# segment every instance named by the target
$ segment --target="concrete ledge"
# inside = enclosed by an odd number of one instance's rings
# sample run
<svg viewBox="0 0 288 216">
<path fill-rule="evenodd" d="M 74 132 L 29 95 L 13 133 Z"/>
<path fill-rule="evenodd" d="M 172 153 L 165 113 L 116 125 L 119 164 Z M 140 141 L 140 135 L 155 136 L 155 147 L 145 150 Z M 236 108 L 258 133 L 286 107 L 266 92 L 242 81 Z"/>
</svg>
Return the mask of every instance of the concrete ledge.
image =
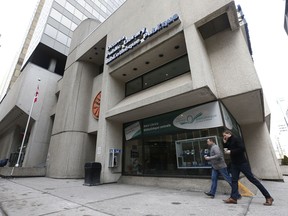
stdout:
<svg viewBox="0 0 288 216">
<path fill-rule="evenodd" d="M 191 191 L 210 191 L 211 181 L 210 179 L 195 179 L 189 178 L 157 177 L 153 177 L 131 176 L 121 176 L 121 177 L 118 182 L 120 183 L 136 185 L 148 186 L 152 186 L 173 189 L 175 189 Z M 218 183 L 217 192 L 219 193 L 230 194 L 231 189 L 229 185 L 226 181 L 222 180 L 219 180 Z"/>
<path fill-rule="evenodd" d="M 210 179 L 183 178 L 155 177 L 130 176 L 121 176 L 121 177 L 118 182 L 119 183 L 130 184 L 135 185 L 152 186 L 166 188 L 171 189 L 175 189 L 191 191 L 197 191 L 199 192 L 204 191 L 210 191 L 211 181 Z M 231 192 L 231 188 L 229 184 L 224 180 L 218 180 L 217 193 L 220 193 L 229 195 Z M 248 181 L 246 177 L 242 177 L 239 181 L 253 193 L 256 194 L 257 190 L 257 189 L 252 183 Z"/>
<path fill-rule="evenodd" d="M 44 177 L 46 174 L 46 168 L 44 167 L 39 168 L 29 167 L 15 167 L 13 171 L 13 174 L 12 171 L 13 167 L 1 167 L 0 170 L 0 176 L 5 177 L 40 177 Z M 10 174 L 12 173 L 12 175 Z"/>
</svg>

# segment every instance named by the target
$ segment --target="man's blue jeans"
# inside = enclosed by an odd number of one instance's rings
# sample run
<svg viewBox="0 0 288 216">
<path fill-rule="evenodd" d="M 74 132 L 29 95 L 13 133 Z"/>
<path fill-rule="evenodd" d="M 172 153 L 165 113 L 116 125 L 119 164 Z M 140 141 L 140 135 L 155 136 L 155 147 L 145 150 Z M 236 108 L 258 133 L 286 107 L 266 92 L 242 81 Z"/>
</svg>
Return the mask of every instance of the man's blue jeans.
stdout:
<svg viewBox="0 0 288 216">
<path fill-rule="evenodd" d="M 215 196 L 215 194 L 217 189 L 218 177 L 220 173 L 223 176 L 224 180 L 228 182 L 230 185 L 231 187 L 232 185 L 232 180 L 229 174 L 228 173 L 227 168 L 223 168 L 218 170 L 215 170 L 213 167 L 212 169 L 211 178 L 212 182 L 210 191 L 209 193 Z M 238 198 L 239 194 L 237 191 L 237 196 Z M 237 190 L 238 192 L 238 187 Z"/>
<path fill-rule="evenodd" d="M 269 193 L 265 188 L 260 182 L 260 181 L 256 179 L 252 173 L 250 166 L 247 161 L 246 163 L 238 164 L 231 164 L 232 183 L 232 189 L 231 196 L 233 199 L 237 199 L 238 189 L 238 183 L 240 172 L 241 172 L 246 176 L 248 180 L 256 186 L 261 192 L 265 198 L 269 198 L 271 197 Z"/>
</svg>

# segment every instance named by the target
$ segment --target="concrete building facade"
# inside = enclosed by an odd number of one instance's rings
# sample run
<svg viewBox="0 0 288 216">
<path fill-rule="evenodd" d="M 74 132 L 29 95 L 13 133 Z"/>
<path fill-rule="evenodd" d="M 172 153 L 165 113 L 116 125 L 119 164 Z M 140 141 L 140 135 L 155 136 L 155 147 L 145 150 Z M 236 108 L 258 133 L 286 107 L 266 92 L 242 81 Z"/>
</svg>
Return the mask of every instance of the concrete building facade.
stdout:
<svg viewBox="0 0 288 216">
<path fill-rule="evenodd" d="M 269 135 L 270 115 L 247 43 L 247 38 L 239 24 L 235 2 L 230 0 L 212 1 L 160 1 L 128 0 L 102 24 L 92 19 L 86 19 L 74 31 L 63 76 L 57 83 L 52 97 L 55 103 L 50 108 L 50 115 L 53 126 L 51 136 L 47 137 L 48 151 L 45 163 L 47 176 L 55 178 L 84 178 L 84 163 L 96 161 L 102 164 L 101 183 L 118 182 L 121 178 L 148 177 L 191 177 L 197 179 L 210 176 L 210 165 L 203 162 L 203 155 L 209 153 L 206 143 L 207 137 L 213 137 L 222 148 L 221 135 L 226 127 L 244 139 L 248 159 L 255 175 L 262 179 L 279 180 L 283 179 Z M 24 162 L 24 166 L 29 163 L 25 154 Z M 51 89 L 47 82 L 47 93 Z"/>
<path fill-rule="evenodd" d="M 194 176 L 209 175 L 205 166 L 201 162 L 200 150 L 206 149 L 202 142 L 209 136 L 215 136 L 220 142 L 221 130 L 229 125 L 224 122 L 210 126 L 207 120 L 217 115 L 221 119 L 231 119 L 233 129 L 241 135 L 245 141 L 248 157 L 256 175 L 264 179 L 278 179 L 282 178 L 269 135 L 269 113 L 245 38 L 240 29 L 235 4 L 231 1 L 204 2 L 188 1 L 170 2 L 158 1 L 149 4 L 145 1 L 128 1 L 108 19 L 94 30 L 83 35 L 83 29 L 89 29 L 94 22 L 90 19 L 82 23 L 74 33 L 59 96 L 51 139 L 47 169 L 47 175 L 55 178 L 78 177 L 83 176 L 83 164 L 78 161 L 95 151 L 95 161 L 102 163 L 101 178 L 103 182 L 115 182 L 123 175 L 138 176 Z M 185 128 L 175 125 L 175 119 L 182 115 L 192 118 L 191 123 L 196 119 L 193 113 L 197 111 L 203 114 L 199 124 L 207 121 L 206 125 Z M 183 159 L 185 141 L 190 144 L 190 155 L 195 155 L 195 160 Z M 63 158 L 60 149 L 66 150 L 70 158 Z M 210 106 L 220 106 L 221 111 L 213 110 Z M 116 162 L 111 156 L 113 151 L 117 152 Z M 177 141 L 183 148 L 177 151 Z M 263 161 L 263 155 L 271 155 Z M 99 50 L 98 56 L 94 55 L 95 50 Z M 97 115 L 93 117 L 92 109 Z"/>
</svg>

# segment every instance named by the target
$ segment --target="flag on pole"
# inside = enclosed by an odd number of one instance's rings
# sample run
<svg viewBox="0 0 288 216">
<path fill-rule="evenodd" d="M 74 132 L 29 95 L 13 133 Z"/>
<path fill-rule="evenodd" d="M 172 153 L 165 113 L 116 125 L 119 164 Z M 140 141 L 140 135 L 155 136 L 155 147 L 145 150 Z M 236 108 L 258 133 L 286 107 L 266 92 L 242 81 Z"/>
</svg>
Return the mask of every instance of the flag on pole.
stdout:
<svg viewBox="0 0 288 216">
<path fill-rule="evenodd" d="M 38 84 L 34 98 L 34 103 L 36 103 L 38 98 L 39 90 L 39 86 Z"/>
</svg>

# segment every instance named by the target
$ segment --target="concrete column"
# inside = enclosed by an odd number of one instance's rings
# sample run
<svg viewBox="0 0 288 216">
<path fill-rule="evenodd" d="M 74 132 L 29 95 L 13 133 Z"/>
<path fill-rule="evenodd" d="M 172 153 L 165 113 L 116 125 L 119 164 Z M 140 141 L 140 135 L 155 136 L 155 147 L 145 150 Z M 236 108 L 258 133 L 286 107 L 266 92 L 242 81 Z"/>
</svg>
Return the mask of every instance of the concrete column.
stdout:
<svg viewBox="0 0 288 216">
<path fill-rule="evenodd" d="M 253 174 L 259 178 L 262 179 L 279 180 L 283 180 L 282 173 L 274 150 L 272 144 L 269 132 L 265 122 L 261 123 L 257 123 L 248 125 L 241 126 L 243 134 L 246 150 Z"/>
<path fill-rule="evenodd" d="M 216 95 L 217 95 L 216 87 L 215 86 L 213 74 L 211 66 L 209 57 L 207 52 L 205 43 L 198 32 L 195 26 L 191 24 L 191 26 L 184 29 L 185 40 L 187 48 L 188 56 L 190 64 L 190 68 L 193 86 L 193 90 L 194 89 L 200 88 L 205 86 L 209 86 L 210 90 Z"/>
<path fill-rule="evenodd" d="M 9 130 L 0 137 L 0 159 L 2 159 L 9 158 L 11 153 L 14 152 L 18 151 L 17 150 L 18 144 L 19 146 L 21 142 L 20 137 L 20 128 L 19 126 L 15 126 Z"/>
<path fill-rule="evenodd" d="M 63 87 L 60 93 L 58 103 L 56 108 L 56 112 L 49 149 L 47 160 L 47 176 L 58 178 L 84 178 L 84 167 L 86 162 L 90 162 L 95 160 L 95 136 L 87 133 L 89 115 L 91 115 L 90 111 L 91 107 L 91 93 L 94 77 L 98 74 L 97 67 L 88 63 L 80 62 L 74 62 L 65 72 L 63 78 Z"/>
<path fill-rule="evenodd" d="M 108 73 L 103 73 L 102 88 L 102 94 L 101 98 L 100 113 L 99 124 L 100 126 L 97 135 L 97 142 L 96 161 L 101 163 L 102 165 L 101 182 L 106 183 L 114 182 L 118 181 L 121 175 L 122 165 L 123 153 L 120 154 L 119 166 L 115 168 L 109 167 L 109 149 L 114 148 L 123 150 L 122 147 L 123 134 L 122 131 L 122 122 L 114 122 L 107 120 L 105 115 L 107 110 L 111 109 L 116 104 L 124 98 L 125 92 L 125 84 L 112 78 Z"/>
</svg>

